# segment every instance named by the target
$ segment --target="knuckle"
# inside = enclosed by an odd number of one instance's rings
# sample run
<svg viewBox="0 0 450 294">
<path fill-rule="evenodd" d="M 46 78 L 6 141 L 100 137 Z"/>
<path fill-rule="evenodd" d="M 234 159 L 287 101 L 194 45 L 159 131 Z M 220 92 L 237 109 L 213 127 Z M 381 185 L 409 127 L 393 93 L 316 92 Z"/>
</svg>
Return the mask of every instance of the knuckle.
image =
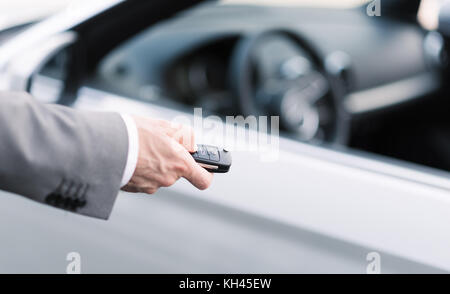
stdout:
<svg viewBox="0 0 450 294">
<path fill-rule="evenodd" d="M 167 178 L 163 178 L 160 183 L 162 187 L 167 187 L 171 186 L 175 183 L 175 179 L 171 177 L 165 177 Z"/>
<path fill-rule="evenodd" d="M 155 120 L 155 124 L 160 126 L 164 128 L 169 127 L 170 127 L 171 124 L 167 121 L 162 119 L 155 119 L 154 122 Z"/>
<path fill-rule="evenodd" d="M 185 174 L 188 172 L 188 167 L 187 163 L 183 162 L 185 161 L 180 161 L 180 163 L 176 164 L 174 167 L 174 171 L 178 174 L 184 175 Z"/>
<path fill-rule="evenodd" d="M 171 138 L 167 140 L 167 144 L 171 154 L 173 155 L 171 156 L 176 156 L 180 154 L 181 149 L 178 143 Z"/>
<path fill-rule="evenodd" d="M 147 188 L 144 190 L 146 194 L 152 194 L 156 193 L 157 189 L 158 188 L 150 187 L 152 188 Z"/>
</svg>

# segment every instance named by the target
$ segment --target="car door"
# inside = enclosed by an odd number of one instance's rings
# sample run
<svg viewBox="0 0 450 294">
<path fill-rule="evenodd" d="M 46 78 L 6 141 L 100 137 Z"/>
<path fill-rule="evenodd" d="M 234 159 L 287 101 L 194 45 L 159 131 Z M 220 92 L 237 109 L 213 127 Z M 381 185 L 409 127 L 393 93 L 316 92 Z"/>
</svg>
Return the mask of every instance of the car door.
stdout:
<svg viewBox="0 0 450 294">
<path fill-rule="evenodd" d="M 425 273 L 444 272 L 450 270 L 450 255 L 447 249 L 450 237 L 445 231 L 450 219 L 450 182 L 446 173 L 350 150 L 341 151 L 310 145 L 282 137 L 275 137 L 277 160 L 263 160 L 258 150 L 233 150 L 233 168 L 229 174 L 216 175 L 212 187 L 205 191 L 197 191 L 184 180 L 151 196 L 120 193 L 110 220 L 102 221 L 73 214 L 32 202 L 16 195 L 2 192 L 0 211 L 0 231 L 3 236 L 0 253 L 0 272 L 65 273 L 75 253 L 80 258 L 82 273 L 377 273 Z M 81 110 L 116 111 L 171 120 L 182 117 L 193 122 L 195 118 L 192 109 L 179 110 L 149 102 L 137 101 L 125 96 L 94 88 L 87 84 L 80 83 L 76 86 L 73 107 Z M 21 53 L 8 60 L 3 68 L 3 88 L 21 89 L 24 84 L 22 75 L 17 74 L 18 60 L 23 64 L 29 61 L 27 73 L 35 73 L 38 67 L 68 45 L 77 44 L 77 38 L 55 32 L 41 36 L 42 40 L 61 40 L 34 58 L 20 59 L 37 48 L 20 44 Z M 45 96 L 57 86 L 46 82 L 40 89 Z M 13 39 L 4 52 L 9 53 L 20 42 Z M 65 87 L 64 81 L 59 81 L 59 87 Z M 63 25 L 61 31 L 67 30 Z"/>
</svg>

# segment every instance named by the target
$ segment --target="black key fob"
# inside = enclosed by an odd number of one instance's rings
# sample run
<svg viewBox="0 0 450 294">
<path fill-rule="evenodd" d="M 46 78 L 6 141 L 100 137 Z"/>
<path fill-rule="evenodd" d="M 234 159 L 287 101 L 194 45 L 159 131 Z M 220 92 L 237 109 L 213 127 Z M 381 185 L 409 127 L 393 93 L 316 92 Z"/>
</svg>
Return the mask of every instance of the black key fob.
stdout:
<svg viewBox="0 0 450 294">
<path fill-rule="evenodd" d="M 196 153 L 191 153 L 196 162 L 201 166 L 210 172 L 215 173 L 224 173 L 228 172 L 232 164 L 232 160 L 230 152 L 224 149 L 219 148 L 214 146 L 204 145 L 197 145 L 198 149 Z"/>
</svg>

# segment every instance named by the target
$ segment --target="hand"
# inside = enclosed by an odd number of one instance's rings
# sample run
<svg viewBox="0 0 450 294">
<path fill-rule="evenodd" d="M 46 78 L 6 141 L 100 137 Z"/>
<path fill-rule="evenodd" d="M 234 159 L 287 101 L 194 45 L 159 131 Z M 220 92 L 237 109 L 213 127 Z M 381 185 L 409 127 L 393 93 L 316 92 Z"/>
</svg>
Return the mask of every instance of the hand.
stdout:
<svg viewBox="0 0 450 294">
<path fill-rule="evenodd" d="M 192 157 L 189 152 L 195 152 L 196 148 L 193 130 L 189 127 L 171 123 L 163 120 L 157 120 L 140 117 L 133 117 L 137 125 L 139 140 L 139 153 L 136 169 L 130 181 L 122 190 L 130 192 L 141 192 L 149 194 L 153 194 L 161 187 L 167 187 L 172 185 L 179 179 L 183 177 L 190 181 L 194 186 L 201 190 L 208 188 L 212 182 L 213 175 L 198 165 Z"/>
</svg>

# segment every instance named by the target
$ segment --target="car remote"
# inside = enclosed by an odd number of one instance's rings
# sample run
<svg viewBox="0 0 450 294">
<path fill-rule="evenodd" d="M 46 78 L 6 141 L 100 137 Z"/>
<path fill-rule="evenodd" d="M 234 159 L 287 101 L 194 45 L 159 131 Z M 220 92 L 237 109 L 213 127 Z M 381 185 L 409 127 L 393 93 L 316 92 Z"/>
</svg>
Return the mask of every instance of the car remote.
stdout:
<svg viewBox="0 0 450 294">
<path fill-rule="evenodd" d="M 215 173 L 225 173 L 229 171 L 232 161 L 231 155 L 229 151 L 214 146 L 204 145 L 197 145 L 198 149 L 195 153 L 191 153 L 196 162 L 201 166 L 210 172 Z"/>
</svg>

